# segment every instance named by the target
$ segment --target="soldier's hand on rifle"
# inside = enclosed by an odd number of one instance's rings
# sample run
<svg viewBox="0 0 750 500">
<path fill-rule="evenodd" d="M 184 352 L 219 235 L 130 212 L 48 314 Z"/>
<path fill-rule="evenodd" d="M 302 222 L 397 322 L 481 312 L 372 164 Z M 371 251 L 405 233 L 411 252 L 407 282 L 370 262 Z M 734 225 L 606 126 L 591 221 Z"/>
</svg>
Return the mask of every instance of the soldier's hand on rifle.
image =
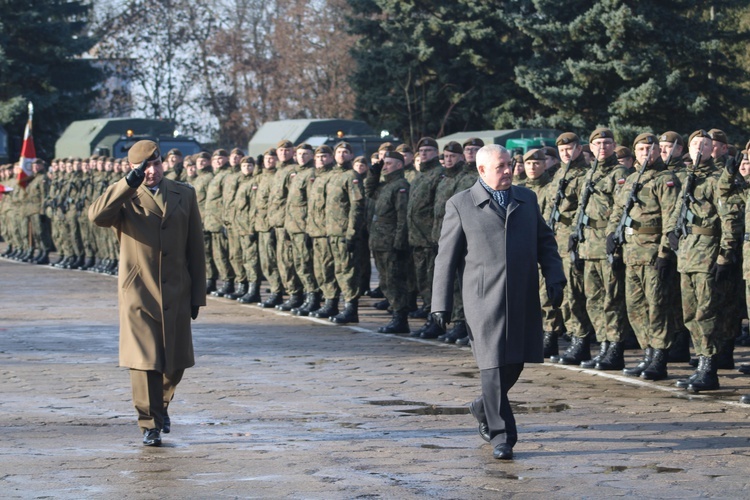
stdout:
<svg viewBox="0 0 750 500">
<path fill-rule="evenodd" d="M 672 268 L 670 264 L 670 259 L 665 258 L 661 257 L 657 257 L 654 266 L 655 270 L 658 272 L 659 278 L 662 282 L 666 281 L 669 277 L 671 273 Z"/>
<path fill-rule="evenodd" d="M 667 234 L 667 235 L 670 247 L 674 252 L 678 251 L 679 247 L 679 237 L 675 232 L 671 231 Z"/>
<path fill-rule="evenodd" d="M 576 234 L 572 234 L 569 236 L 568 243 L 568 247 L 566 251 L 571 252 L 575 251 L 578 245 L 579 240 Z"/>
<path fill-rule="evenodd" d="M 138 188 L 143 182 L 145 178 L 145 170 L 148 164 L 148 160 L 144 160 L 138 167 L 130 171 L 126 176 L 126 183 L 132 188 Z"/>
<path fill-rule="evenodd" d="M 617 244 L 615 240 L 615 233 L 611 233 L 607 235 L 606 240 L 606 254 L 611 255 L 615 253 L 617 249 Z"/>
<path fill-rule="evenodd" d="M 557 309 L 561 307 L 563 301 L 563 297 L 564 283 L 547 283 L 546 289 L 548 298 L 553 308 Z"/>
</svg>

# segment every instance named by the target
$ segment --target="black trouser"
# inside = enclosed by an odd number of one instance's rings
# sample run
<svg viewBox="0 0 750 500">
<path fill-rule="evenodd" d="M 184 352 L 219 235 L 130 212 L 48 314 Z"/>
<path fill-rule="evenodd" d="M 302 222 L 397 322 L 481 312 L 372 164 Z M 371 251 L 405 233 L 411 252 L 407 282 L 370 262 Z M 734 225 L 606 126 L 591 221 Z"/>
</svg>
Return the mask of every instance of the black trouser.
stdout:
<svg viewBox="0 0 750 500">
<path fill-rule="evenodd" d="M 477 412 L 477 416 L 480 421 L 485 420 L 488 426 L 492 447 L 507 442 L 512 448 L 516 443 L 518 437 L 516 423 L 508 397 L 508 393 L 517 381 L 523 369 L 524 363 L 507 365 L 485 370 L 480 370 L 482 390 L 482 395 L 475 400 L 474 405 Z"/>
<path fill-rule="evenodd" d="M 133 400 L 138 416 L 138 425 L 143 430 L 163 427 L 163 415 L 174 395 L 176 387 L 182 378 L 184 370 L 178 370 L 173 374 L 168 375 L 157 371 L 130 369 L 130 373 L 133 395 Z"/>
</svg>

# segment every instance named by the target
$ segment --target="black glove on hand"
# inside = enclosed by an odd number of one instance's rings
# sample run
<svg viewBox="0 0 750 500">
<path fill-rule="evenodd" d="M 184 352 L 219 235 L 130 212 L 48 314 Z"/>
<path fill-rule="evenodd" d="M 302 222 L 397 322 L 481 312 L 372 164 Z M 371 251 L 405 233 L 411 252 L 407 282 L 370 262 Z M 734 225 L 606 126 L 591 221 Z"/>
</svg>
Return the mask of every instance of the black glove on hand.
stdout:
<svg viewBox="0 0 750 500">
<path fill-rule="evenodd" d="M 617 249 L 617 245 L 615 241 L 615 237 L 614 233 L 611 233 L 607 235 L 606 240 L 606 252 L 609 256 L 610 255 L 614 254 Z"/>
<path fill-rule="evenodd" d="M 735 157 L 731 156 L 726 160 L 725 167 L 726 169 L 728 174 L 732 177 L 736 175 L 738 167 L 737 161 L 736 161 Z"/>
<path fill-rule="evenodd" d="M 613 261 L 612 259 L 611 267 L 613 271 L 619 271 L 624 269 L 625 267 L 624 261 L 623 261 L 622 257 L 618 256 L 614 256 Z"/>
<path fill-rule="evenodd" d="M 370 169 L 374 175 L 380 175 L 381 172 L 384 164 L 383 160 L 379 160 L 379 161 L 373 163 Z"/>
<path fill-rule="evenodd" d="M 197 319 L 199 312 L 199 310 L 200 306 L 191 306 L 191 317 L 193 320 Z"/>
<path fill-rule="evenodd" d="M 679 237 L 672 231 L 670 231 L 667 235 L 670 247 L 674 252 L 678 251 L 679 247 Z"/>
<path fill-rule="evenodd" d="M 658 272 L 659 278 L 662 282 L 667 280 L 671 273 L 671 267 L 670 260 L 666 258 L 658 257 L 657 258 L 654 265 L 655 270 Z"/>
<path fill-rule="evenodd" d="M 126 183 L 132 188 L 138 188 L 143 182 L 145 178 L 145 170 L 149 160 L 144 160 L 138 167 L 130 171 L 126 176 Z"/>
<path fill-rule="evenodd" d="M 546 287 L 547 291 L 547 295 L 550 302 L 553 308 L 557 309 L 561 307 L 563 300 L 563 295 L 564 285 L 561 283 L 548 283 Z"/>
<path fill-rule="evenodd" d="M 352 253 L 356 250 L 356 241 L 352 239 L 345 239 L 346 244 L 347 252 Z"/>
<path fill-rule="evenodd" d="M 305 233 L 304 239 L 305 245 L 308 250 L 311 250 L 313 247 L 313 243 L 312 239 L 309 235 Z"/>
<path fill-rule="evenodd" d="M 447 313 L 442 311 L 438 311 L 430 313 L 434 323 L 444 332 L 446 331 L 446 325 L 448 321 Z"/>
<path fill-rule="evenodd" d="M 256 242 L 257 240 L 257 233 L 250 233 L 247 237 L 249 243 L 252 244 Z"/>
<path fill-rule="evenodd" d="M 583 272 L 585 268 L 585 262 L 583 259 L 577 258 L 573 263 L 575 270 L 579 272 Z"/>
<path fill-rule="evenodd" d="M 710 267 L 709 273 L 713 275 L 716 283 L 720 283 L 728 279 L 731 273 L 732 268 L 732 264 L 719 264 L 715 263 Z"/>
<path fill-rule="evenodd" d="M 576 235 L 572 233 L 569 237 L 568 242 L 568 246 L 567 251 L 570 252 L 574 251 L 577 247 L 579 241 Z"/>
</svg>

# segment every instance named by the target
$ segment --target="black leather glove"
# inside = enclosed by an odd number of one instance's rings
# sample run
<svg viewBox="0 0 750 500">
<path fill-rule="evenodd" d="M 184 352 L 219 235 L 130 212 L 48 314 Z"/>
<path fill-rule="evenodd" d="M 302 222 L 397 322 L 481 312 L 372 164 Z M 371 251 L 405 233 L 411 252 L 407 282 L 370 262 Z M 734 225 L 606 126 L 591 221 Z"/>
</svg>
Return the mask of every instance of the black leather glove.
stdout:
<svg viewBox="0 0 750 500">
<path fill-rule="evenodd" d="M 674 252 L 678 251 L 679 247 L 679 237 L 675 232 L 671 231 L 667 234 L 667 235 L 670 247 Z"/>
<path fill-rule="evenodd" d="M 732 271 L 733 264 L 719 264 L 715 263 L 710 267 L 709 273 L 713 275 L 716 283 L 720 283 L 728 279 Z"/>
<path fill-rule="evenodd" d="M 617 249 L 617 245 L 615 241 L 615 237 L 614 233 L 611 233 L 607 235 L 606 240 L 606 251 L 607 255 L 611 255 L 614 254 Z"/>
<path fill-rule="evenodd" d="M 613 271 L 620 271 L 626 268 L 623 260 L 621 256 L 614 256 L 611 265 Z"/>
<path fill-rule="evenodd" d="M 735 158 L 736 157 L 730 156 L 727 160 L 725 164 L 725 168 L 726 168 L 728 174 L 732 177 L 736 175 L 738 167 L 738 164 Z"/>
<path fill-rule="evenodd" d="M 567 251 L 570 252 L 574 251 L 577 247 L 579 241 L 577 235 L 572 233 L 569 237 L 568 242 L 568 246 Z"/>
<path fill-rule="evenodd" d="M 444 332 L 446 331 L 446 326 L 448 322 L 448 316 L 447 312 L 439 311 L 431 312 L 431 316 L 434 323 Z"/>
<path fill-rule="evenodd" d="M 662 282 L 666 281 L 669 277 L 671 273 L 672 268 L 670 260 L 666 258 L 658 257 L 657 258 L 654 264 L 654 269 L 658 272 L 659 278 Z"/>
<path fill-rule="evenodd" d="M 145 178 L 145 170 L 149 160 L 144 160 L 138 167 L 130 171 L 126 176 L 126 183 L 132 188 L 138 188 L 143 182 Z"/>
<path fill-rule="evenodd" d="M 577 258 L 573 263 L 575 270 L 579 272 L 583 272 L 585 268 L 585 262 L 583 259 Z"/>
<path fill-rule="evenodd" d="M 356 241 L 353 239 L 345 239 L 346 249 L 347 247 L 347 252 L 352 253 L 356 250 Z"/>
<path fill-rule="evenodd" d="M 192 320 L 194 320 L 198 318 L 200 306 L 191 306 L 191 316 Z"/>
<path fill-rule="evenodd" d="M 564 283 L 547 283 L 546 288 L 548 298 L 553 308 L 557 309 L 561 307 L 563 301 L 563 297 Z"/>
<path fill-rule="evenodd" d="M 305 233 L 304 240 L 305 245 L 308 250 L 312 249 L 313 248 L 313 244 L 312 239 L 309 235 Z"/>
<path fill-rule="evenodd" d="M 247 237 L 249 243 L 253 244 L 254 243 L 257 241 L 257 233 L 250 233 Z"/>
<path fill-rule="evenodd" d="M 374 175 L 380 175 L 381 172 L 384 164 L 384 160 L 380 160 L 376 162 L 375 162 L 371 165 L 370 169 Z"/>
<path fill-rule="evenodd" d="M 275 247 L 276 243 L 276 233 L 275 228 L 270 228 L 269 233 L 269 244 Z"/>
</svg>

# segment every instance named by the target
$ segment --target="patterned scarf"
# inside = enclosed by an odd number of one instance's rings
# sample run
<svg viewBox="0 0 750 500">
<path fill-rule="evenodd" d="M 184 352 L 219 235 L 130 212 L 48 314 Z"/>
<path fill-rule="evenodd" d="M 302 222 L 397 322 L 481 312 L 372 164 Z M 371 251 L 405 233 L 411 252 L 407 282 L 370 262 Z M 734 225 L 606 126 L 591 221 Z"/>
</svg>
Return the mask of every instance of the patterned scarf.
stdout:
<svg viewBox="0 0 750 500">
<path fill-rule="evenodd" d="M 479 179 L 480 183 L 484 188 L 493 198 L 498 204 L 501 208 L 505 209 L 507 207 L 508 191 L 510 190 L 495 190 L 488 186 L 480 177 Z"/>
</svg>

